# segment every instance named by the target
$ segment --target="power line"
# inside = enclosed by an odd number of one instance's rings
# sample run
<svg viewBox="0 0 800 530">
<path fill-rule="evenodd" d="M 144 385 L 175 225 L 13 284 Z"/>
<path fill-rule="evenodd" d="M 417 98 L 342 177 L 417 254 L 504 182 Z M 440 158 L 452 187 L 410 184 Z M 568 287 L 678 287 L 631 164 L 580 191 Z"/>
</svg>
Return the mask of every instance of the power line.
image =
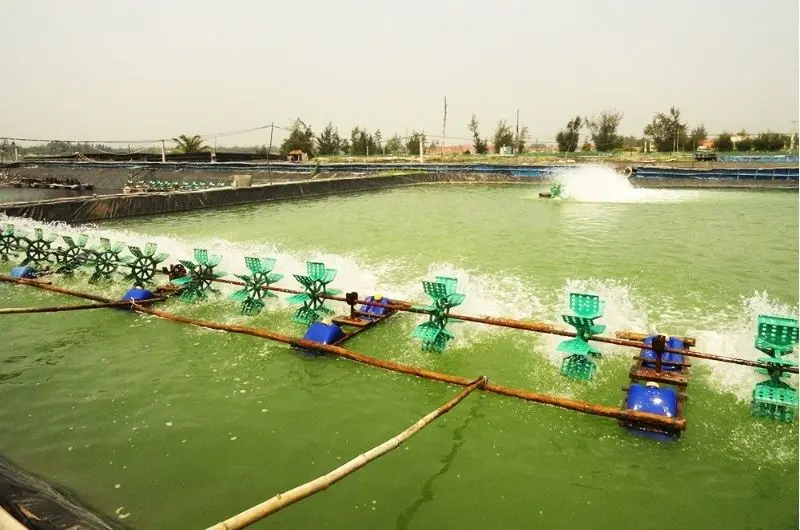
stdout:
<svg viewBox="0 0 800 530">
<path fill-rule="evenodd" d="M 20 142 L 51 143 L 60 142 L 64 143 L 89 144 L 132 144 L 136 145 L 147 144 L 155 144 L 162 141 L 167 141 L 172 142 L 176 136 L 153 139 L 139 140 L 88 140 L 66 139 L 51 139 L 22 137 L 0 136 L 1 139 Z M 269 124 L 245 129 L 226 131 L 199 135 L 203 140 L 216 136 L 221 137 L 237 135 L 267 129 L 271 127 L 286 130 L 291 129 L 276 125 Z"/>
</svg>

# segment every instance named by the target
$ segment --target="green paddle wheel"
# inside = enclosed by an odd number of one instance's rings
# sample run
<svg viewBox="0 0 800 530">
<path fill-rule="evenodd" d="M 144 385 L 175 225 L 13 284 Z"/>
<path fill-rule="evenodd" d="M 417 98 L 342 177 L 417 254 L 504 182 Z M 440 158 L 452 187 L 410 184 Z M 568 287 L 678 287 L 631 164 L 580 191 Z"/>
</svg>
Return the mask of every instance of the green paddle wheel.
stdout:
<svg viewBox="0 0 800 530">
<path fill-rule="evenodd" d="M 100 238 L 100 243 L 90 251 L 92 255 L 88 263 L 94 266 L 94 271 L 88 282 L 93 283 L 110 280 L 112 276 L 119 268 L 121 261 L 120 253 L 125 249 L 125 244 L 121 242 L 116 242 L 112 244 L 108 238 Z"/>
<path fill-rule="evenodd" d="M 28 244 L 25 250 L 25 258 L 20 266 L 33 265 L 38 265 L 49 262 L 51 258 L 55 256 L 54 250 L 52 244 L 58 236 L 52 233 L 45 235 L 42 229 L 36 227 L 32 238 L 25 237 L 21 238 Z"/>
<path fill-rule="evenodd" d="M 56 272 L 67 275 L 71 275 L 91 257 L 85 247 L 88 241 L 88 236 L 84 234 L 80 234 L 76 239 L 66 235 L 61 236 L 67 246 L 66 248 L 59 248 L 57 254 L 57 262 L 58 268 Z"/>
<path fill-rule="evenodd" d="M 265 306 L 262 298 L 267 297 L 275 298 L 277 296 L 270 291 L 268 286 L 283 279 L 283 274 L 272 273 L 276 260 L 272 258 L 263 258 L 245 257 L 245 262 L 250 274 L 234 275 L 245 283 L 244 287 L 230 295 L 231 299 L 241 303 L 241 315 L 253 316 L 262 311 Z"/>
<path fill-rule="evenodd" d="M 194 249 L 194 254 L 195 262 L 184 260 L 178 260 L 187 269 L 187 275 L 170 281 L 172 284 L 182 288 L 180 299 L 187 302 L 191 302 L 202 299 L 207 298 L 207 292 L 218 293 L 219 291 L 211 287 L 213 281 L 226 275 L 226 273 L 213 270 L 222 260 L 221 256 L 213 255 L 209 255 L 205 249 Z"/>
<path fill-rule="evenodd" d="M 422 350 L 441 354 L 446 349 L 447 343 L 456 336 L 447 328 L 448 323 L 454 323 L 458 321 L 449 317 L 450 310 L 464 302 L 465 294 L 457 293 L 457 278 L 437 276 L 434 282 L 423 281 L 423 290 L 432 300 L 433 304 L 425 306 L 415 306 L 416 309 L 421 309 L 428 313 L 429 317 L 428 321 L 417 326 L 414 330 L 412 336 L 422 340 Z"/>
<path fill-rule="evenodd" d="M 550 192 L 551 198 L 556 198 L 561 196 L 562 190 L 562 185 L 559 183 L 557 183 L 552 186 L 551 185 Z"/>
<path fill-rule="evenodd" d="M 13 224 L 7 224 L 0 234 L 0 261 L 5 262 L 9 260 L 9 257 L 16 256 L 18 252 L 24 248 L 24 235 L 20 233 L 15 233 L 15 228 Z"/>
<path fill-rule="evenodd" d="M 334 311 L 325 306 L 325 296 L 333 296 L 341 294 L 341 290 L 328 288 L 328 284 L 336 278 L 336 270 L 326 268 L 323 262 L 307 262 L 307 275 L 292 275 L 304 287 L 305 292 L 296 294 L 287 298 L 290 303 L 298 303 L 303 305 L 292 316 L 293 321 L 302 324 L 309 325 L 321 319 L 323 314 L 333 314 Z"/>
<path fill-rule="evenodd" d="M 769 366 L 757 369 L 759 373 L 769 376 L 769 379 L 755 385 L 752 396 L 753 400 L 751 412 L 754 416 L 792 423 L 796 417 L 798 408 L 798 390 L 782 380 L 791 376 L 785 370 L 790 367 L 797 367 L 799 363 L 782 357 L 792 353 L 798 341 L 798 320 L 794 318 L 764 315 L 759 315 L 757 323 L 757 333 L 754 347 L 768 356 L 758 359 Z"/>
<path fill-rule="evenodd" d="M 596 370 L 595 358 L 601 358 L 600 351 L 589 344 L 588 340 L 594 335 L 601 333 L 605 330 L 605 325 L 595 324 L 595 320 L 603 316 L 604 303 L 600 300 L 599 296 L 579 293 L 569 293 L 569 303 L 571 314 L 562 315 L 564 322 L 576 328 L 576 337 L 559 344 L 557 351 L 567 354 L 562 363 L 561 370 L 561 375 L 574 379 L 587 381 L 591 380 Z"/>
<path fill-rule="evenodd" d="M 168 258 L 168 253 L 157 253 L 157 245 L 153 243 L 148 242 L 143 251 L 137 246 L 129 246 L 128 249 L 131 255 L 127 257 L 123 260 L 125 266 L 129 268 L 130 272 L 125 276 L 125 280 L 132 282 L 134 286 L 142 287 L 154 283 L 153 279 L 158 270 L 158 265 Z"/>
</svg>

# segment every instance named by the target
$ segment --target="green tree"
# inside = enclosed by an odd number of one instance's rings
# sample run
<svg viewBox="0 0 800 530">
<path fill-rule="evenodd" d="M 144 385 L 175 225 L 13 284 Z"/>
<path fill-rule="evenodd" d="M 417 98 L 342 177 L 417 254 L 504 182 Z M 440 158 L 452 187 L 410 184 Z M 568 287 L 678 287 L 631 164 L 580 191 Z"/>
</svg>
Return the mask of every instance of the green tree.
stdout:
<svg viewBox="0 0 800 530">
<path fill-rule="evenodd" d="M 687 139 L 686 143 L 684 147 L 685 150 L 696 150 L 707 138 L 707 132 L 705 127 L 701 124 L 693 129 L 692 130 Z"/>
<path fill-rule="evenodd" d="M 339 153 L 341 142 L 340 138 L 338 134 L 338 129 L 334 128 L 330 122 L 329 123 L 316 138 L 317 150 L 318 155 L 336 155 Z"/>
<path fill-rule="evenodd" d="M 564 152 L 573 152 L 577 150 L 579 143 L 580 130 L 583 125 L 583 122 L 579 116 L 577 116 L 568 122 L 565 129 L 559 131 L 556 136 L 559 151 Z"/>
<path fill-rule="evenodd" d="M 186 135 L 181 135 L 173 140 L 177 144 L 174 150 L 179 153 L 199 153 L 208 150 L 207 146 L 203 145 L 203 138 L 199 135 L 195 135 L 190 137 Z"/>
<path fill-rule="evenodd" d="M 356 156 L 364 156 L 370 154 L 378 154 L 379 149 L 373 135 L 369 134 L 366 129 L 362 129 L 357 126 L 351 130 L 350 145 L 351 147 L 350 154 Z"/>
<path fill-rule="evenodd" d="M 285 157 L 290 151 L 297 150 L 303 151 L 310 157 L 314 157 L 314 135 L 312 130 L 298 117 L 290 128 L 289 134 L 284 140 L 281 145 L 281 154 Z"/>
<path fill-rule="evenodd" d="M 468 127 L 473 136 L 473 145 L 476 154 L 484 154 L 488 153 L 488 140 L 484 138 L 484 139 L 481 138 L 479 132 L 479 123 L 477 119 L 475 114 L 473 113 L 470 121 Z"/>
<path fill-rule="evenodd" d="M 529 137 L 529 132 L 527 126 L 524 126 L 515 132 L 514 142 L 515 154 L 521 154 L 525 152 L 525 148 Z"/>
<path fill-rule="evenodd" d="M 656 150 L 664 152 L 672 151 L 676 151 L 683 147 L 686 143 L 687 138 L 686 131 L 687 126 L 685 122 L 680 122 L 680 110 L 675 106 L 671 107 L 668 115 L 663 113 L 657 113 L 653 119 L 653 121 L 644 128 L 644 134 L 653 138 Z"/>
<path fill-rule="evenodd" d="M 404 151 L 404 147 L 402 142 L 400 138 L 395 133 L 386 143 L 384 149 L 385 153 L 395 155 L 400 154 Z"/>
<path fill-rule="evenodd" d="M 411 155 L 420 155 L 420 140 L 424 148 L 426 141 L 424 132 L 420 132 L 414 131 L 411 136 L 407 138 L 406 143 L 406 148 L 407 152 Z"/>
<path fill-rule="evenodd" d="M 620 148 L 622 144 L 622 137 L 616 134 L 623 114 L 614 110 L 604 110 L 598 117 L 590 119 L 585 117 L 585 122 L 591 133 L 592 140 L 597 151 L 601 152 L 605 152 Z"/>
<path fill-rule="evenodd" d="M 735 143 L 735 149 L 738 151 L 746 152 L 752 150 L 754 145 L 752 140 L 749 136 L 741 138 L 741 139 Z"/>
<path fill-rule="evenodd" d="M 790 136 L 768 131 L 765 133 L 760 133 L 757 137 L 753 138 L 753 146 L 756 151 L 778 151 L 788 148 L 791 141 Z"/>
<path fill-rule="evenodd" d="M 493 141 L 493 147 L 494 153 L 500 153 L 502 148 L 506 146 L 513 146 L 515 138 L 514 133 L 504 120 L 499 121 L 494 134 Z"/>
<path fill-rule="evenodd" d="M 722 132 L 714 141 L 713 146 L 715 150 L 722 151 L 731 151 L 733 148 L 733 144 L 731 134 L 727 132 Z"/>
<path fill-rule="evenodd" d="M 621 147 L 623 151 L 630 152 L 634 152 L 639 151 L 642 147 L 642 140 L 634 136 L 622 136 L 622 143 Z"/>
</svg>

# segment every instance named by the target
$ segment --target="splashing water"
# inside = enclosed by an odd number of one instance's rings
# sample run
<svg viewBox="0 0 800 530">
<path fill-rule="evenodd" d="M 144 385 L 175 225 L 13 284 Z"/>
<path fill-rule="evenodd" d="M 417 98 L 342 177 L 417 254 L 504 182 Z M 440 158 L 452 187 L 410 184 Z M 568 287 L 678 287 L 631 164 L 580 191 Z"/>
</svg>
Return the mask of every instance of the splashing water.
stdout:
<svg viewBox="0 0 800 530">
<path fill-rule="evenodd" d="M 560 315 L 567 312 L 568 292 L 585 292 L 597 294 L 605 301 L 605 315 L 598 322 L 607 325 L 606 336 L 620 330 L 682 334 L 697 337 L 697 350 L 755 360 L 762 355 L 752 347 L 758 314 L 798 315 L 798 308 L 775 302 L 765 292 L 741 299 L 741 304 L 711 313 L 703 306 L 654 311 L 647 308 L 674 308 L 676 302 L 665 294 L 658 301 L 649 298 L 624 281 L 590 278 L 565 278 L 563 286 L 555 292 L 545 291 L 528 281 L 512 276 L 500 277 L 483 274 L 448 263 L 431 263 L 426 271 L 410 272 L 401 264 L 371 263 L 352 256 L 319 252 L 305 253 L 280 248 L 270 243 L 236 243 L 221 239 L 197 241 L 170 236 L 153 236 L 138 232 L 85 225 L 76 227 L 61 223 L 41 223 L 26 219 L 13 219 L 0 215 L 0 224 L 11 221 L 22 231 L 31 232 L 34 227 L 41 227 L 47 232 L 71 235 L 86 233 L 93 244 L 100 237 L 141 246 L 150 241 L 157 243 L 159 250 L 170 254 L 170 260 L 191 258 L 193 248 L 199 247 L 224 257 L 218 269 L 231 273 L 244 271 L 244 256 L 276 257 L 278 264 L 276 271 L 285 273 L 303 272 L 306 261 L 321 261 L 338 271 L 334 287 L 353 289 L 364 295 L 379 292 L 387 297 L 421 303 L 426 301 L 420 280 L 440 275 L 456 277 L 459 282 L 459 291 L 467 294 L 466 302 L 457 311 L 467 314 L 538 320 L 562 326 Z M 719 390 L 732 393 L 741 399 L 746 399 L 754 384 L 763 379 L 748 367 L 712 362 L 702 362 L 710 369 L 712 385 Z M 506 329 L 465 322 L 459 329 L 454 348 L 467 347 L 491 334 L 508 333 Z M 556 366 L 560 365 L 563 355 L 555 350 L 564 337 L 543 336 L 536 354 L 543 354 Z M 600 345 L 602 352 L 630 356 L 631 351 Z M 289 273 L 278 286 L 298 288 Z M 282 297 L 273 301 L 273 309 L 291 307 Z M 105 286 L 107 296 L 116 296 L 121 286 Z M 232 288 L 218 286 L 227 294 Z"/>
<path fill-rule="evenodd" d="M 656 202 L 676 202 L 697 196 L 697 192 L 687 191 L 636 188 L 625 176 L 608 167 L 598 166 L 581 166 L 561 169 L 554 173 L 555 181 L 563 185 L 561 198 L 568 200 L 583 202 L 621 203 Z"/>
</svg>

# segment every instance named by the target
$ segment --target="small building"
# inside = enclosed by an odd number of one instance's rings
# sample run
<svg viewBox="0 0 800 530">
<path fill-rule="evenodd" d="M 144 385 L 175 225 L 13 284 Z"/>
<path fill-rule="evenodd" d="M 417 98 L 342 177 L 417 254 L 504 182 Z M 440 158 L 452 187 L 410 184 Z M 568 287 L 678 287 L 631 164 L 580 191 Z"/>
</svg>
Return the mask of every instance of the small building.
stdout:
<svg viewBox="0 0 800 530">
<path fill-rule="evenodd" d="M 308 160 L 308 154 L 298 149 L 289 152 L 288 155 L 287 160 L 291 162 L 303 162 Z"/>
</svg>

